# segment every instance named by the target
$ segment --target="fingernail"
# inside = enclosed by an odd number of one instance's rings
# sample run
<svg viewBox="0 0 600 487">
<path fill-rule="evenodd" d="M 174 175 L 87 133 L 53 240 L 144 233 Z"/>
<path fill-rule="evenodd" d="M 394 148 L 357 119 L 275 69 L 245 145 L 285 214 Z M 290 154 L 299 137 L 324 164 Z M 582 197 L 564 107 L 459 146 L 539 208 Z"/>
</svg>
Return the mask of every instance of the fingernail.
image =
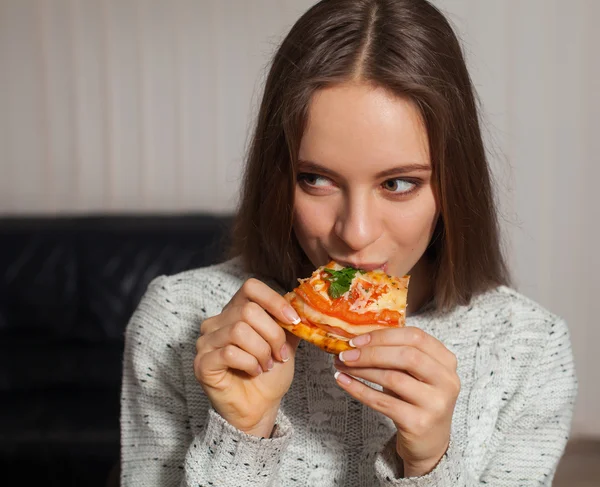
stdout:
<svg viewBox="0 0 600 487">
<path fill-rule="evenodd" d="M 295 324 L 297 324 L 301 322 L 301 320 L 297 313 L 295 309 L 289 305 L 284 308 L 282 312 L 284 316 L 288 319 L 290 323 Z"/>
<path fill-rule="evenodd" d="M 284 344 L 281 349 L 280 355 L 281 355 L 282 360 L 284 363 L 289 361 L 289 354 L 288 349 L 286 344 Z"/>
<path fill-rule="evenodd" d="M 263 372 L 263 370 L 261 366 L 259 365 L 256 370 L 257 375 L 261 375 Z"/>
<path fill-rule="evenodd" d="M 366 345 L 371 341 L 371 337 L 370 334 L 366 334 L 358 336 L 350 340 L 349 344 L 354 347 L 358 347 Z"/>
<path fill-rule="evenodd" d="M 350 385 L 351 383 L 351 378 L 346 375 L 338 371 L 336 371 L 334 375 L 335 379 L 339 382 L 345 385 Z"/>
<path fill-rule="evenodd" d="M 269 371 L 273 369 L 274 365 L 274 363 L 272 358 L 270 358 L 267 363 L 267 370 Z"/>
<path fill-rule="evenodd" d="M 353 361 L 357 360 L 360 356 L 360 350 L 349 350 L 339 353 L 339 358 L 342 362 Z"/>
</svg>

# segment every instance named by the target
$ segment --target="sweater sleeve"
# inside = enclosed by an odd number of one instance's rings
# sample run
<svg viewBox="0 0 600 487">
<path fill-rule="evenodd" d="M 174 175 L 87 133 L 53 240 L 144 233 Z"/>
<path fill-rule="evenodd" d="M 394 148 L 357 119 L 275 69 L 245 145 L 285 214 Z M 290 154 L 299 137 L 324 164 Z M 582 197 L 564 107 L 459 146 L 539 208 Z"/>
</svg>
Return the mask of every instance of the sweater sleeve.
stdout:
<svg viewBox="0 0 600 487">
<path fill-rule="evenodd" d="M 471 487 L 484 485 L 497 486 L 520 486 L 524 485 L 551 486 L 555 470 L 562 455 L 568 438 L 577 386 L 574 364 L 568 331 L 565 322 L 559 321 L 552 325 L 546 345 L 530 368 L 528 377 L 511 400 L 499 410 L 493 435 L 480 448 L 495 449 L 491 455 L 481 457 L 485 463 L 481 465 L 474 465 L 464 456 L 452 440 L 448 450 L 434 470 L 425 476 L 416 478 L 399 478 L 399 461 L 395 451 L 395 438 L 390 441 L 376 459 L 375 469 L 381 487 L 403 486 L 418 487 Z"/>
<path fill-rule="evenodd" d="M 291 437 L 292 429 L 289 421 L 280 411 L 272 438 L 262 439 L 245 434 L 229 424 L 211 408 L 207 407 L 204 424 L 198 425 L 197 434 L 192 433 L 184 384 L 182 366 L 177 344 L 176 327 L 180 315 L 175 303 L 176 299 L 169 291 L 169 279 L 161 276 L 152 282 L 129 323 L 126 331 L 121 399 L 121 486 L 154 487 L 213 485 L 252 485 L 271 486 L 276 482 L 281 457 Z"/>
</svg>

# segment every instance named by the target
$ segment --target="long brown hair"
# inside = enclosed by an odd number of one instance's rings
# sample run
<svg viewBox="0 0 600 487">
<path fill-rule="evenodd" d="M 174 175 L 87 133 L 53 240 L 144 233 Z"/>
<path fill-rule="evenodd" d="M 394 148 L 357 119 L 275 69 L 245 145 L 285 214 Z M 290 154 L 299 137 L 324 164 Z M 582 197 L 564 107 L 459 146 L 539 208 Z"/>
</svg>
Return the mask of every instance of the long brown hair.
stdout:
<svg viewBox="0 0 600 487">
<path fill-rule="evenodd" d="M 293 212 L 297 157 L 312 95 L 321 88 L 350 81 L 359 81 L 383 87 L 390 92 L 413 101 L 419 110 L 428 133 L 433 172 L 432 181 L 440 212 L 440 217 L 427 253 L 434 264 L 434 301 L 439 308 L 447 309 L 455 305 L 468 303 L 473 295 L 508 281 L 508 272 L 501 250 L 497 217 L 489 169 L 480 129 L 475 94 L 458 39 L 443 14 L 426 0 L 322 0 L 306 12 L 294 25 L 275 54 L 266 83 L 256 125 L 249 149 L 240 203 L 234 226 L 232 255 L 240 255 L 248 271 L 275 280 L 286 289 L 291 287 L 308 261 L 293 232 Z"/>
</svg>

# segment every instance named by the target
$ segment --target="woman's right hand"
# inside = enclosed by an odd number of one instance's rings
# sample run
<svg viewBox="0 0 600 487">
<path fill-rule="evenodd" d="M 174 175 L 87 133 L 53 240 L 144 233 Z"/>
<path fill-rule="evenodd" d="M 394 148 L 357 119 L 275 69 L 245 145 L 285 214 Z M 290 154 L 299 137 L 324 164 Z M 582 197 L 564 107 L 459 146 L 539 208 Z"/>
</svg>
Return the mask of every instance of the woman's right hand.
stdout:
<svg viewBox="0 0 600 487">
<path fill-rule="evenodd" d="M 299 338 L 287 332 L 276 323 L 273 317 L 285 323 L 292 323 L 299 319 L 297 313 L 283 297 L 264 283 L 256 279 L 248 279 L 233 297 L 220 314 L 205 320 L 201 326 L 201 335 L 196 344 L 197 353 L 194 362 L 195 375 L 216 411 L 234 427 L 251 435 L 269 437 L 274 426 L 281 399 L 290 387 L 294 373 L 294 358 Z"/>
</svg>

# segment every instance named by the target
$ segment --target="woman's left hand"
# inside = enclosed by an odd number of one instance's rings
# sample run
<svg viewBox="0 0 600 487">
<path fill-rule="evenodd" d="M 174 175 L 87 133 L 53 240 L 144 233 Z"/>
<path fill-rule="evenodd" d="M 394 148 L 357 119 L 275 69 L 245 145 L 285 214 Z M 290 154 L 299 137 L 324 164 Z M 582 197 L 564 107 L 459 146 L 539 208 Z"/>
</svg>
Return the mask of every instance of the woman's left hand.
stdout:
<svg viewBox="0 0 600 487">
<path fill-rule="evenodd" d="M 415 327 L 379 330 L 356 338 L 352 342 L 356 349 L 342 353 L 336 361 L 336 367 L 342 374 L 336 374 L 339 385 L 356 399 L 393 420 L 397 428 L 396 451 L 403 461 L 405 477 L 423 476 L 433 470 L 447 450 L 449 444 L 453 412 L 460 389 L 460 381 L 457 374 L 457 359 L 438 339 Z M 358 377 L 382 386 L 382 393 L 350 377 Z"/>
</svg>

